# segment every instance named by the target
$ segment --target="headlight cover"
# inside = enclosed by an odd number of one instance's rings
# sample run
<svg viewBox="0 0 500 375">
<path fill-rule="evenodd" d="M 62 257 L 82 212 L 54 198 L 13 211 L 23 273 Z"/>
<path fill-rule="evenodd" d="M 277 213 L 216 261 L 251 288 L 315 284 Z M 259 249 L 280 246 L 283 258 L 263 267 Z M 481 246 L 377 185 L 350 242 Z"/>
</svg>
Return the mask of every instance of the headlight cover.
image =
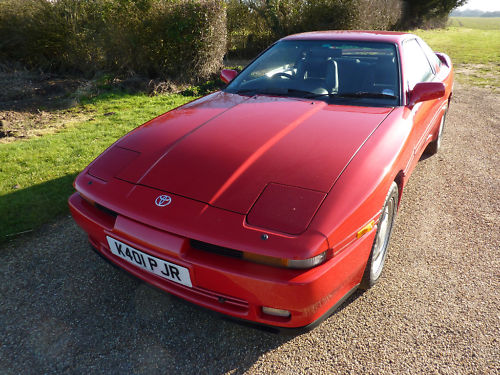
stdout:
<svg viewBox="0 0 500 375">
<path fill-rule="evenodd" d="M 305 231 L 326 196 L 326 193 L 292 186 L 270 183 L 266 187 L 252 208 L 247 216 L 247 221 L 250 225 L 264 228 L 292 235 L 297 235 Z"/>
<path fill-rule="evenodd" d="M 105 181 L 108 181 L 115 176 L 141 154 L 139 152 L 127 149 L 117 146 L 112 146 L 97 158 L 90 166 L 88 173 L 93 176 Z"/>
</svg>

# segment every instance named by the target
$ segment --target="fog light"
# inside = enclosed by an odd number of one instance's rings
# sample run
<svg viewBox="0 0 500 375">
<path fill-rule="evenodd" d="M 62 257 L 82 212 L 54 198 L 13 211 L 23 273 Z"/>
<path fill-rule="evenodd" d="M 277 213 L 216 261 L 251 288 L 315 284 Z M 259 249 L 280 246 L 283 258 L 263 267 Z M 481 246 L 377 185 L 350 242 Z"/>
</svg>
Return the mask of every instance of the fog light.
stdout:
<svg viewBox="0 0 500 375">
<path fill-rule="evenodd" d="M 262 307 L 262 312 L 269 315 L 287 318 L 288 317 L 291 315 L 289 311 L 285 310 L 268 307 Z"/>
</svg>

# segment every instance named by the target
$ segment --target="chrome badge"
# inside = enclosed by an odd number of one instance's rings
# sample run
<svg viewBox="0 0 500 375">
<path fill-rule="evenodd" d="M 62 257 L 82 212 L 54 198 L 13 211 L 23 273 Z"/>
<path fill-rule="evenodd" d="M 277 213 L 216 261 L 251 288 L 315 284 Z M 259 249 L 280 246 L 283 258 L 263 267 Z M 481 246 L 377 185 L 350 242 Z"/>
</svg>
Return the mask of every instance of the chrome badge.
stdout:
<svg viewBox="0 0 500 375">
<path fill-rule="evenodd" d="M 160 207 L 164 207 L 170 204 L 172 200 L 170 196 L 166 195 L 161 195 L 157 197 L 155 201 L 155 204 Z"/>
</svg>

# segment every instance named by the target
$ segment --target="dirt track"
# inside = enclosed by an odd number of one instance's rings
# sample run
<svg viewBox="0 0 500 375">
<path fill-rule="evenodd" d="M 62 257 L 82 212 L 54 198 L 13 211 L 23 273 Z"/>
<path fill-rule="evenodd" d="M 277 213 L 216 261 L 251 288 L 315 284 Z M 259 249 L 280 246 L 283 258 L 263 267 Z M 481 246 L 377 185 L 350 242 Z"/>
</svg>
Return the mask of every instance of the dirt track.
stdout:
<svg viewBox="0 0 500 375">
<path fill-rule="evenodd" d="M 420 161 L 405 191 L 383 277 L 374 288 L 363 294 L 357 293 L 337 312 L 312 332 L 296 337 L 276 336 L 217 319 L 212 314 L 145 286 L 111 267 L 90 250 L 82 231 L 66 218 L 0 248 L 0 373 L 132 373 L 139 374 L 194 373 L 268 373 L 435 374 L 500 374 L 500 234 L 499 166 L 500 136 L 499 96 L 484 90 L 458 86 L 448 115 L 442 151 L 436 156 Z"/>
</svg>

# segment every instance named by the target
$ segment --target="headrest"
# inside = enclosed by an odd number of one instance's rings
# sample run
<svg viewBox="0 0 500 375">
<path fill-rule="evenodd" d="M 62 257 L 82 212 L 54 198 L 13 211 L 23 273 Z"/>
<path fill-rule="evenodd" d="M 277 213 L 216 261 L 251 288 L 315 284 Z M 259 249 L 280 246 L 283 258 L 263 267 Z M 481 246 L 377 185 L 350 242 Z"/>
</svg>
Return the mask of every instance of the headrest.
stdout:
<svg viewBox="0 0 500 375">
<path fill-rule="evenodd" d="M 377 62 L 388 64 L 394 63 L 394 55 L 380 55 L 377 60 L 379 61 Z"/>
<path fill-rule="evenodd" d="M 342 53 L 342 50 L 337 48 L 327 47 L 323 47 L 317 48 L 317 47 L 309 50 L 309 56 L 315 57 L 328 58 L 330 57 L 333 58 L 341 57 Z"/>
</svg>

